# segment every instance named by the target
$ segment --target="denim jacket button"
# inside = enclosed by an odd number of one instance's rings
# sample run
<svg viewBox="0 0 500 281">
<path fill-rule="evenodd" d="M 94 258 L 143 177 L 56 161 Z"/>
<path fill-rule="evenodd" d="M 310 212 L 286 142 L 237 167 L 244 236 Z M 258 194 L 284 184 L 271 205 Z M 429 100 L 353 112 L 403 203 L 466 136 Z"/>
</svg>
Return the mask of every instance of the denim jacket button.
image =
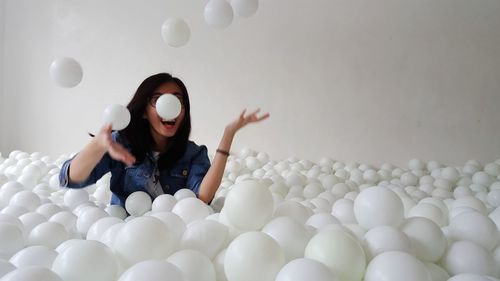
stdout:
<svg viewBox="0 0 500 281">
<path fill-rule="evenodd" d="M 187 176 L 188 175 L 188 171 L 187 170 L 183 170 L 182 173 L 183 176 Z"/>
</svg>

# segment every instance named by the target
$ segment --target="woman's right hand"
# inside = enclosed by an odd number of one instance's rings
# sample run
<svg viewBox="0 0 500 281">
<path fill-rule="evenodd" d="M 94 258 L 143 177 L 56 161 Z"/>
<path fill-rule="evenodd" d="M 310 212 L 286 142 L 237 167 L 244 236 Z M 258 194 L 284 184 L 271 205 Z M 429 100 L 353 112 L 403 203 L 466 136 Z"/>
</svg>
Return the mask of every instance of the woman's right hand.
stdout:
<svg viewBox="0 0 500 281">
<path fill-rule="evenodd" d="M 108 152 L 109 155 L 114 159 L 122 162 L 129 166 L 133 165 L 136 159 L 133 155 L 120 144 L 112 140 L 112 124 L 108 124 L 103 126 L 99 132 L 95 137 L 95 140 L 99 146 L 104 151 Z"/>
</svg>

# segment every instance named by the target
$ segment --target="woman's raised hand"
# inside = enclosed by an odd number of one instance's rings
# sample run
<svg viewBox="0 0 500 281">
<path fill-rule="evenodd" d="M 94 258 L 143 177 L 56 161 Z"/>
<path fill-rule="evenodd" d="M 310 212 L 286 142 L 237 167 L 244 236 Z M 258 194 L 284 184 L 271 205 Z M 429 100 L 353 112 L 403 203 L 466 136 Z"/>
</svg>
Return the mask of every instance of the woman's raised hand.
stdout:
<svg viewBox="0 0 500 281">
<path fill-rule="evenodd" d="M 96 136 L 96 140 L 101 148 L 109 153 L 110 157 L 114 159 L 122 162 L 129 166 L 133 165 L 135 161 L 135 157 L 127 150 L 120 144 L 112 140 L 112 124 L 108 124 L 104 125 Z"/>
<path fill-rule="evenodd" d="M 260 113 L 260 108 L 248 114 L 246 114 L 246 109 L 243 110 L 238 118 L 229 124 L 226 128 L 228 130 L 234 134 L 235 133 L 240 129 L 247 125 L 248 124 L 252 123 L 256 123 L 266 119 L 270 116 L 268 112 L 262 115 L 258 116 L 259 111 Z"/>
</svg>

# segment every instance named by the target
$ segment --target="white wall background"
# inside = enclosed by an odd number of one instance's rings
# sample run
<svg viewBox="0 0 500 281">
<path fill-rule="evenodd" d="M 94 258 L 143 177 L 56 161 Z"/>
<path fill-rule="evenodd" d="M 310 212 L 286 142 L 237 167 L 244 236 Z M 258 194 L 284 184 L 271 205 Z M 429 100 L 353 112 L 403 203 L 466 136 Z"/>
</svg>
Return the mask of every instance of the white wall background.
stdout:
<svg viewBox="0 0 500 281">
<path fill-rule="evenodd" d="M 6 154 L 13 149 L 44 152 L 54 156 L 79 150 L 88 140 L 87 131 L 95 131 L 99 126 L 103 109 L 110 103 L 126 104 L 141 81 L 151 74 L 167 71 L 183 79 L 188 86 L 192 103 L 193 132 L 192 139 L 207 146 L 213 152 L 224 127 L 245 107 L 253 108 L 260 106 L 272 116 L 267 122 L 246 128 L 237 136 L 232 150 L 236 152 L 246 146 L 269 153 L 274 160 L 293 156 L 315 160 L 325 156 L 349 162 L 354 161 L 376 164 L 391 162 L 401 165 L 414 157 L 460 165 L 470 158 L 488 162 L 500 157 L 500 0 L 352 0 L 261 0 L 259 11 L 251 18 L 236 17 L 229 29 L 220 31 L 208 27 L 203 20 L 204 1 L 156 0 L 141 1 L 133 0 L 5 0 L 5 30 L 2 44 L 3 90 L 0 152 Z M 72 89 L 57 88 L 50 80 L 48 69 L 52 60 L 65 56 L 75 57 L 83 66 L 84 78 L 80 85 Z M 184 18 L 191 25 L 192 37 L 187 46 L 177 49 L 169 47 L 161 41 L 160 28 L 164 20 L 172 16 Z"/>
</svg>

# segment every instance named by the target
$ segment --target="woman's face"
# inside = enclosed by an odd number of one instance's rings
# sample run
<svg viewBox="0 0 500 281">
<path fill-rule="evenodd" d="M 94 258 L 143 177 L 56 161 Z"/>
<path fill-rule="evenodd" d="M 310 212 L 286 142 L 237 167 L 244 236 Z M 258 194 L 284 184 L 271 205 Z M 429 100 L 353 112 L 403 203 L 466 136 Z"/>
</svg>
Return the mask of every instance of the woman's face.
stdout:
<svg viewBox="0 0 500 281">
<path fill-rule="evenodd" d="M 156 100 L 163 94 L 172 94 L 176 96 L 181 102 L 183 104 L 182 94 L 181 90 L 175 82 L 168 82 L 159 86 L 154 92 L 150 99 L 146 108 L 146 117 L 150 124 L 150 128 L 153 138 L 158 145 L 162 146 L 165 144 L 169 137 L 173 137 L 182 123 L 185 113 L 185 109 L 182 105 L 181 111 L 178 117 L 172 120 L 166 120 L 159 116 L 154 105 L 156 104 Z"/>
</svg>

